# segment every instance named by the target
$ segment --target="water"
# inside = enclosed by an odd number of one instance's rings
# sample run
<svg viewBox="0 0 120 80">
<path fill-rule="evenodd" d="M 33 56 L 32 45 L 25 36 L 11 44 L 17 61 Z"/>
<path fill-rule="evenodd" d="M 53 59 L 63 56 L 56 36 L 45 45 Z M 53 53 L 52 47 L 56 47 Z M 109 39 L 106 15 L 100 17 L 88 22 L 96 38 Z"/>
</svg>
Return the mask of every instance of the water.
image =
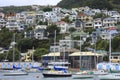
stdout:
<svg viewBox="0 0 120 80">
<path fill-rule="evenodd" d="M 3 76 L 1 72 L 0 75 L 0 80 L 81 80 L 79 79 L 74 79 L 71 77 L 57 78 L 44 78 L 42 75 L 42 73 L 29 73 L 29 75 L 21 76 Z M 80 79 L 83 80 L 100 80 L 98 79 L 97 79 L 96 75 L 94 79 Z"/>
</svg>

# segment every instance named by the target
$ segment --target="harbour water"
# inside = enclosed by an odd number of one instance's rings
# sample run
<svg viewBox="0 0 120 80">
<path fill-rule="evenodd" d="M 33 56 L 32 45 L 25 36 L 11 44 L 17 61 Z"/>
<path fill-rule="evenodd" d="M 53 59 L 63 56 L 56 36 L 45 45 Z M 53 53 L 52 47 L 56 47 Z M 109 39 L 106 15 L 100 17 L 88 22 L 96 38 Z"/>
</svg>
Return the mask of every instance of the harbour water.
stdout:
<svg viewBox="0 0 120 80">
<path fill-rule="evenodd" d="M 42 74 L 43 73 L 29 73 L 29 75 L 21 76 L 3 76 L 1 72 L 0 75 L 0 80 L 100 80 L 96 77 L 96 75 L 94 79 L 74 79 L 71 77 L 57 78 L 44 78 Z"/>
</svg>

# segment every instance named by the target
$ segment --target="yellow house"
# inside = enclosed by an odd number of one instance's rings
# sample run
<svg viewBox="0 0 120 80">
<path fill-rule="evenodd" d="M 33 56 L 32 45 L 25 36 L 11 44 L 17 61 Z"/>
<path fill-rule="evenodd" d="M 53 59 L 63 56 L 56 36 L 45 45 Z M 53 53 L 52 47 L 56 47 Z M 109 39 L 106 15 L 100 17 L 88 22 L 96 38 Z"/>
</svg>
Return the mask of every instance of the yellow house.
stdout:
<svg viewBox="0 0 120 80">
<path fill-rule="evenodd" d="M 80 19 L 84 22 L 89 22 L 93 21 L 93 17 L 90 16 L 83 13 L 79 13 L 78 15 L 78 19 Z"/>
</svg>

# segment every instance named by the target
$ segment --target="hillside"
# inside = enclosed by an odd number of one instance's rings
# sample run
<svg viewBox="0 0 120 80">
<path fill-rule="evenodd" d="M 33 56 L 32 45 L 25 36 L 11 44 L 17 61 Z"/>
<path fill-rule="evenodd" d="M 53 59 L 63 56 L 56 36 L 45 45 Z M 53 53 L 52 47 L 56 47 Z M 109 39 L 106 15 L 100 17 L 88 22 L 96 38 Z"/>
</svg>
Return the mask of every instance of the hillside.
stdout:
<svg viewBox="0 0 120 80">
<path fill-rule="evenodd" d="M 56 5 L 63 8 L 70 8 L 77 7 L 88 6 L 92 8 L 106 9 L 110 10 L 113 9 L 119 9 L 120 7 L 120 1 L 118 0 L 63 0 Z"/>
</svg>

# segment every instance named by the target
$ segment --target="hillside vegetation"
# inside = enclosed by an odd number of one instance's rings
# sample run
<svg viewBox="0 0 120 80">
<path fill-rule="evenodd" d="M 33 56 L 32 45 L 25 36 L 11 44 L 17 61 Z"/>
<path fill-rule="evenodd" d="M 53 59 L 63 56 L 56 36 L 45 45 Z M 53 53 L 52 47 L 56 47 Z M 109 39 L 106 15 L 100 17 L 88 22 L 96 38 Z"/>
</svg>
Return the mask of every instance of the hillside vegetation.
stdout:
<svg viewBox="0 0 120 80">
<path fill-rule="evenodd" d="M 91 8 L 107 9 L 110 10 L 115 9 L 119 9 L 120 7 L 120 1 L 118 0 L 63 0 L 56 5 L 63 8 L 69 8 L 80 7 L 89 6 Z"/>
</svg>

